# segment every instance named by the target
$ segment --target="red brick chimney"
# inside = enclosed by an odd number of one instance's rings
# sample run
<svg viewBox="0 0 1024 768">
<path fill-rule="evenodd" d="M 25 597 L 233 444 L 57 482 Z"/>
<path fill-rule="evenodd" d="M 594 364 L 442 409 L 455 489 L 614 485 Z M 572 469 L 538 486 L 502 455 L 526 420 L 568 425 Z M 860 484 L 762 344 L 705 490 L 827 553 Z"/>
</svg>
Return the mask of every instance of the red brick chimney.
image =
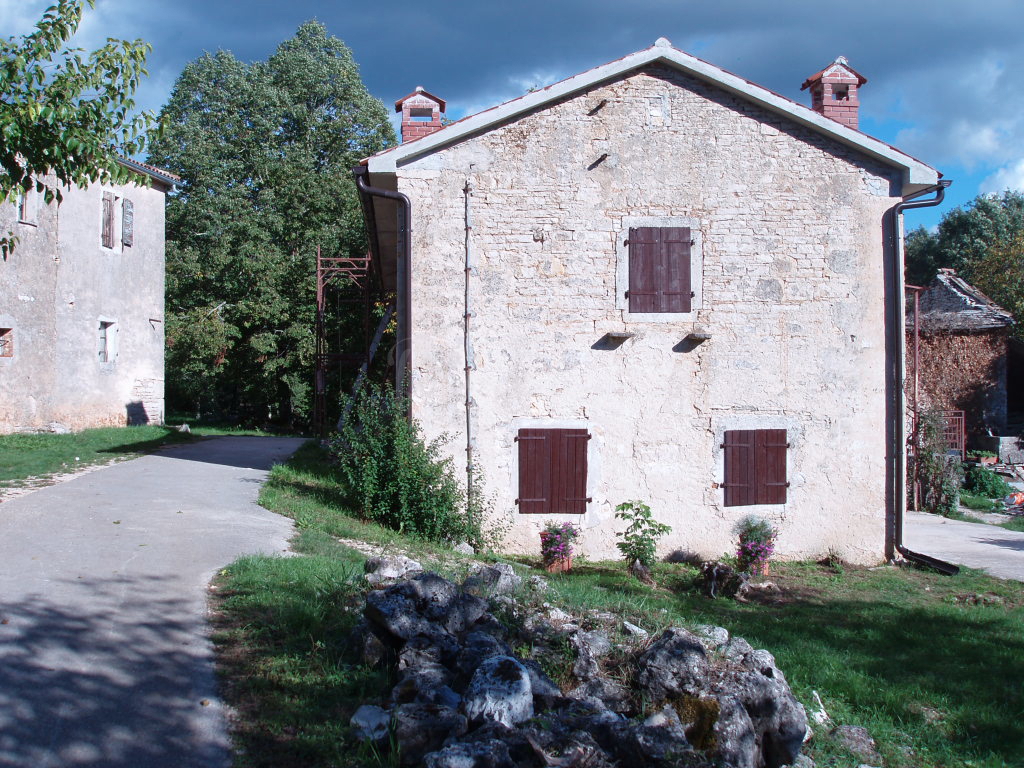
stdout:
<svg viewBox="0 0 1024 768">
<path fill-rule="evenodd" d="M 395 111 L 402 113 L 401 133 L 403 143 L 426 136 L 442 128 L 442 117 L 445 113 L 446 105 L 445 101 L 425 91 L 421 86 L 417 86 L 415 90 L 395 103 Z"/>
<path fill-rule="evenodd" d="M 830 65 L 807 79 L 801 86 L 801 90 L 810 89 L 812 100 L 812 109 L 821 114 L 853 129 L 858 129 L 859 87 L 868 81 L 850 67 L 845 57 L 840 56 Z"/>
</svg>

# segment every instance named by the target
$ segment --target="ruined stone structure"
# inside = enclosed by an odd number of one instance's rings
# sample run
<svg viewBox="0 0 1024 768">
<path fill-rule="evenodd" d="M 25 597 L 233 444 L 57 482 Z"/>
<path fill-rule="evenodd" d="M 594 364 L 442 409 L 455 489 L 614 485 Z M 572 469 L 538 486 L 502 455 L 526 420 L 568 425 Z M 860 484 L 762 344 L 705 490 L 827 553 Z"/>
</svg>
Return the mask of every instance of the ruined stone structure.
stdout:
<svg viewBox="0 0 1024 768">
<path fill-rule="evenodd" d="M 919 407 L 963 411 L 968 440 L 975 443 L 982 435 L 1002 435 L 1007 426 L 1007 366 L 1009 333 L 1014 322 L 1012 315 L 957 275 L 952 269 L 942 269 L 930 286 L 920 292 L 919 303 L 917 352 L 908 354 L 908 374 L 912 381 L 915 376 L 914 363 L 920 366 L 916 375 Z M 906 327 L 908 349 L 914 350 L 914 305 L 908 301 Z"/>
<path fill-rule="evenodd" d="M 0 432 L 47 430 L 56 431 L 130 424 L 162 423 L 164 414 L 164 200 L 176 177 L 148 166 L 124 160 L 126 165 L 143 174 L 139 184 L 63 188 L 63 203 L 46 204 L 35 190 L 0 208 L 0 228 L 18 236 L 17 248 L 0 265 L 0 387 Z"/>
<path fill-rule="evenodd" d="M 509 549 L 535 553 L 545 521 L 568 519 L 584 527 L 580 550 L 593 557 L 615 557 L 616 504 L 642 498 L 673 530 L 661 546 L 714 557 L 734 547 L 733 525 L 748 512 L 768 516 L 780 531 L 777 548 L 784 557 L 808 557 L 832 550 L 855 562 L 879 561 L 886 552 L 886 524 L 903 500 L 886 485 L 887 463 L 887 408 L 902 394 L 890 373 L 901 346 L 902 285 L 887 289 L 885 275 L 896 273 L 903 252 L 889 222 L 903 197 L 935 188 L 937 171 L 885 144 L 660 42 L 654 46 L 443 128 L 368 159 L 359 171 L 373 246 L 388 285 L 398 291 L 400 374 L 409 371 L 413 412 L 429 437 L 449 433 L 451 456 L 479 466 L 499 514 L 515 511 Z"/>
</svg>

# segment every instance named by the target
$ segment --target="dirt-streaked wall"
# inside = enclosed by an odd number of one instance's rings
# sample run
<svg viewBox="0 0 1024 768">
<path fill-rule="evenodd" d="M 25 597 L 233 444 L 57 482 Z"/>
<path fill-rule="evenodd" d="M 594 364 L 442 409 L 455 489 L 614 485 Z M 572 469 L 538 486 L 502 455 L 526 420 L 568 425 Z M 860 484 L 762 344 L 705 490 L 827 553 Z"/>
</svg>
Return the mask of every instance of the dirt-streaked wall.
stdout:
<svg viewBox="0 0 1024 768">
<path fill-rule="evenodd" d="M 14 356 L 0 361 L 0 432 L 45 429 L 71 429 L 163 421 L 164 263 L 164 192 L 160 187 L 92 185 L 85 189 L 63 189 L 63 203 L 46 205 L 39 199 L 35 224 L 19 222 L 15 204 L 0 205 L 0 226 L 19 236 L 17 248 L 0 267 L 0 327 L 14 327 Z M 103 192 L 114 193 L 114 248 L 103 247 L 101 236 Z M 112 323 L 110 361 L 99 360 L 99 322 Z M 134 236 L 132 246 L 122 243 L 125 199 L 133 202 Z"/>
<path fill-rule="evenodd" d="M 411 197 L 413 216 L 413 411 L 431 437 L 447 432 L 456 466 L 464 466 L 466 441 L 463 340 L 466 183 L 470 184 L 472 420 L 473 450 L 499 514 L 514 516 L 508 547 L 523 552 L 539 551 L 538 531 L 547 519 L 516 514 L 518 428 L 584 426 L 590 430 L 588 512 L 576 520 L 585 530 L 581 550 L 591 557 L 616 557 L 614 505 L 641 498 L 673 529 L 661 550 L 684 549 L 712 557 L 734 549 L 732 526 L 752 511 L 773 518 L 781 532 L 777 548 L 786 557 L 814 557 L 832 550 L 854 562 L 877 562 L 885 556 L 885 379 L 883 214 L 898 200 L 898 172 L 715 88 L 669 69 L 653 68 L 601 86 L 398 168 L 398 189 Z M 629 317 L 625 296 L 626 231 L 643 224 L 693 227 L 696 251 L 694 311 L 687 316 Z M 752 428 L 789 429 L 788 503 L 780 506 L 723 507 L 723 431 Z M 709 330 L 712 339 L 696 345 L 683 340 L 695 327 Z M 619 346 L 601 341 L 610 330 L 635 334 Z"/>
</svg>

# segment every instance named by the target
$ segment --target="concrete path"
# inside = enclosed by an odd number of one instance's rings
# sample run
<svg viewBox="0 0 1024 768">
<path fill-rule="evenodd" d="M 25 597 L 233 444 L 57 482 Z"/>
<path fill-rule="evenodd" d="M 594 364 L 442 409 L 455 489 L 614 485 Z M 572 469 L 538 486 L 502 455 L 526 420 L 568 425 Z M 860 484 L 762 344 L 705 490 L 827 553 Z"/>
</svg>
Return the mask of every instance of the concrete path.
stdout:
<svg viewBox="0 0 1024 768">
<path fill-rule="evenodd" d="M 293 528 L 291 521 L 262 509 L 254 502 L 269 467 L 290 455 L 304 440 L 286 438 L 226 437 L 180 446 L 104 469 L 0 504 L 0 766 L 23 768 L 218 768 L 229 765 L 229 744 L 223 707 L 216 696 L 212 652 L 206 621 L 207 584 L 217 570 L 244 553 L 282 553 Z"/>
<path fill-rule="evenodd" d="M 904 540 L 907 547 L 913 551 L 929 555 L 960 565 L 983 570 L 996 577 L 1024 581 L 1024 533 L 1012 531 L 991 525 L 950 520 L 937 515 L 915 512 L 907 512 L 905 520 Z"/>
</svg>

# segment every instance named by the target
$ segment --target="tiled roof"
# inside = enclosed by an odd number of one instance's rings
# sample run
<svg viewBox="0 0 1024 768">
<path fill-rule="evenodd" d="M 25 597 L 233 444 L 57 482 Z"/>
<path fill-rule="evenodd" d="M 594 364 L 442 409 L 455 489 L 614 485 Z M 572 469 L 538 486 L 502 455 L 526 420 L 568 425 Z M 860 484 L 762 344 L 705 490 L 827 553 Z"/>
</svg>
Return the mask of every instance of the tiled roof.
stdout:
<svg viewBox="0 0 1024 768">
<path fill-rule="evenodd" d="M 920 293 L 920 327 L 922 332 L 929 333 L 984 331 L 1005 328 L 1015 324 L 1012 314 L 998 305 L 973 286 L 961 278 L 951 269 L 942 269 L 930 286 Z M 906 329 L 913 329 L 913 302 L 907 300 Z"/>
</svg>

